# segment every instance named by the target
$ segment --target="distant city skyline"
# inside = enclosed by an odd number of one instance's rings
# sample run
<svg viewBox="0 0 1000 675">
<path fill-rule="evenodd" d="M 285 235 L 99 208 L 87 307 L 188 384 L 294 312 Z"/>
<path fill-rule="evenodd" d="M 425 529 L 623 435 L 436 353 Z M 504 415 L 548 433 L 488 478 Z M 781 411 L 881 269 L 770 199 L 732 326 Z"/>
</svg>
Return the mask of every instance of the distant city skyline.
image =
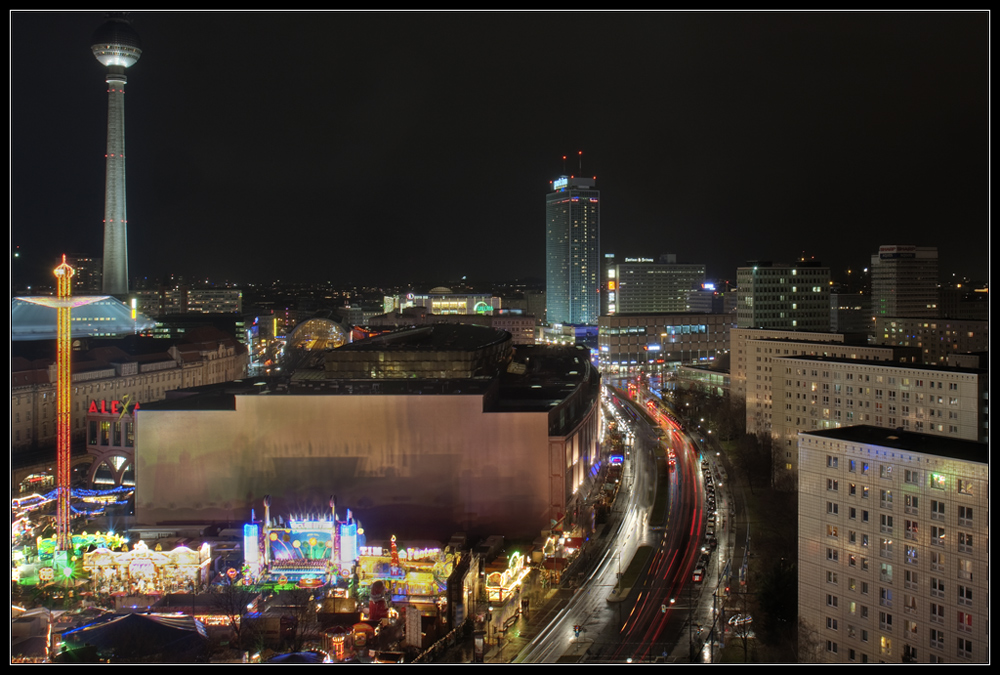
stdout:
<svg viewBox="0 0 1000 675">
<path fill-rule="evenodd" d="M 508 279 L 545 276 L 545 223 L 539 205 L 548 181 L 564 169 L 561 157 L 582 151 L 582 175 L 596 176 L 602 191 L 602 250 L 624 256 L 676 253 L 678 262 L 705 263 L 708 278 L 735 279 L 736 267 L 756 258 L 792 262 L 803 253 L 838 271 L 867 266 L 871 252 L 883 245 L 937 246 L 943 282 L 955 271 L 984 279 L 989 269 L 988 13 L 455 13 L 222 13 L 134 12 L 130 17 L 147 50 L 128 85 L 129 273 L 134 277 L 184 276 L 243 282 L 282 280 L 397 284 L 419 279 Z M 103 13 L 13 12 L 11 16 L 11 244 L 20 250 L 13 279 L 46 284 L 61 252 L 100 257 L 106 114 L 102 68 L 89 52 L 91 35 L 106 20 Z M 587 49 L 571 60 L 556 35 L 574 35 Z"/>
</svg>

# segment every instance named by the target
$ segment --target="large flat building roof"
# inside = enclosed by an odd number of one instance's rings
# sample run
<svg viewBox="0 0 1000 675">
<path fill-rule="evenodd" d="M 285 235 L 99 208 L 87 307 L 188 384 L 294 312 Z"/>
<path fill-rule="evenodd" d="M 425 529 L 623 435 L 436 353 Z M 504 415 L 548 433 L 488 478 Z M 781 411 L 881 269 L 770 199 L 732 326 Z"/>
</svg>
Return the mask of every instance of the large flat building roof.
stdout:
<svg viewBox="0 0 1000 675">
<path fill-rule="evenodd" d="M 902 363 L 894 361 L 890 361 L 863 359 L 855 359 L 840 357 L 813 355 L 797 355 L 795 356 L 775 356 L 774 359 L 788 359 L 815 362 L 837 363 L 855 365 L 872 365 L 880 367 L 910 370 L 922 370 L 932 374 L 936 372 L 951 373 L 986 374 L 989 370 L 978 368 L 969 368 L 954 366 L 941 366 L 933 364 L 911 363 Z M 879 347 L 885 345 L 873 345 Z"/>
<path fill-rule="evenodd" d="M 944 457 L 964 461 L 988 464 L 989 454 L 989 444 L 974 441 L 947 438 L 939 435 L 933 435 L 865 425 L 857 425 L 834 429 L 806 432 L 801 432 L 799 436 L 809 436 L 882 447 Z"/>
</svg>

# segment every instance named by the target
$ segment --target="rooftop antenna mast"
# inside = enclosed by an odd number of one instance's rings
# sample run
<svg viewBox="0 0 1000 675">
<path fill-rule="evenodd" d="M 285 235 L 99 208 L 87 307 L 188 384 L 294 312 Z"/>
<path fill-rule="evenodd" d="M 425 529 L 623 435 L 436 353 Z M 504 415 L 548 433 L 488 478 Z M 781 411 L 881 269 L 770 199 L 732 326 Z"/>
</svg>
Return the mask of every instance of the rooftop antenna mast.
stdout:
<svg viewBox="0 0 1000 675">
<path fill-rule="evenodd" d="M 579 171 L 582 177 L 583 174 L 582 169 L 582 151 L 578 151 L 579 163 Z"/>
</svg>

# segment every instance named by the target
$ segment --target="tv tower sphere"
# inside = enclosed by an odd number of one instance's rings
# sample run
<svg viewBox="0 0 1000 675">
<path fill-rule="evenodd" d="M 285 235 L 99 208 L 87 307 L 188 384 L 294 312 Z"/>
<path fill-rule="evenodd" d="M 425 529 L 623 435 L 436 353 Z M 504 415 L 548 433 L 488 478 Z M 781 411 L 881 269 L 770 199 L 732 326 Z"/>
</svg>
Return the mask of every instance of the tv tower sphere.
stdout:
<svg viewBox="0 0 1000 675">
<path fill-rule="evenodd" d="M 138 35 L 124 16 L 113 16 L 94 32 L 92 48 L 95 57 L 104 66 L 119 66 L 127 68 L 135 64 L 141 56 L 141 44 Z"/>
<path fill-rule="evenodd" d="M 108 101 L 104 235 L 103 293 L 121 298 L 128 293 L 127 230 L 125 170 L 124 88 L 127 81 L 125 70 L 137 62 L 141 54 L 140 39 L 123 13 L 108 14 L 108 20 L 94 33 L 92 51 L 99 62 L 107 68 L 106 78 Z"/>
</svg>

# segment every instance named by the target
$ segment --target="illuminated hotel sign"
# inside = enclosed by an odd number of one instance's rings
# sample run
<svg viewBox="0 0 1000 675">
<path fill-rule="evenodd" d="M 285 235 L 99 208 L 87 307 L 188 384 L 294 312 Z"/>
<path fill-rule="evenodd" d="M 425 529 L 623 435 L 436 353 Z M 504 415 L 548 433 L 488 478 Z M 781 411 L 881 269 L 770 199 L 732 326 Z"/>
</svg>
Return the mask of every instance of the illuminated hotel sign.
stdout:
<svg viewBox="0 0 1000 675">
<path fill-rule="evenodd" d="M 558 179 L 553 182 L 553 190 L 557 190 L 564 189 L 568 186 L 568 179 L 565 177 L 561 177 L 563 178 Z"/>
<path fill-rule="evenodd" d="M 655 261 L 651 258 L 625 258 L 625 263 L 652 263 Z"/>
</svg>

